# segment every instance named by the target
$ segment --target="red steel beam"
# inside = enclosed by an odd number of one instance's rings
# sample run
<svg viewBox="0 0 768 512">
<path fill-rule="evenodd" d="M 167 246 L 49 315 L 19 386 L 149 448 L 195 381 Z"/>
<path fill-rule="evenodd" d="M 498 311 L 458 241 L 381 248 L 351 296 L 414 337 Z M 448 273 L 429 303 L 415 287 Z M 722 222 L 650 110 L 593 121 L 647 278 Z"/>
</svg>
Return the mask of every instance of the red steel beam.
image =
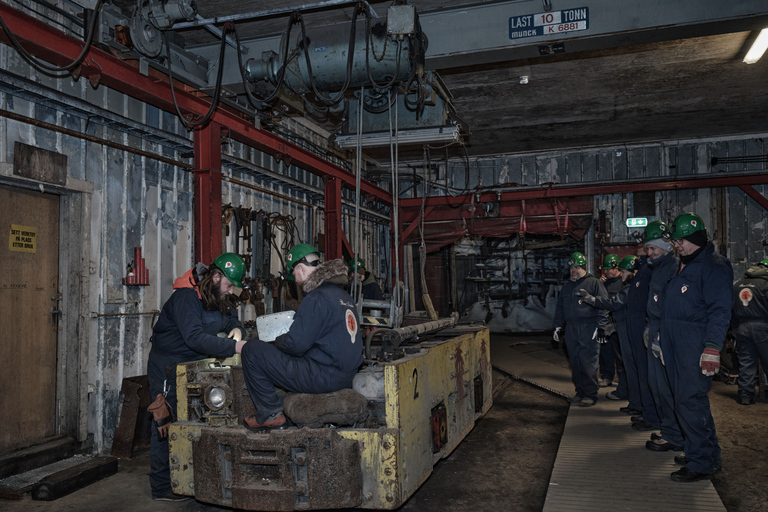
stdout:
<svg viewBox="0 0 768 512">
<path fill-rule="evenodd" d="M 577 185 L 567 185 L 549 184 L 533 187 L 521 187 L 517 190 L 504 191 L 501 195 L 501 201 L 565 197 L 588 196 L 645 191 L 661 191 L 740 186 L 745 185 L 768 184 L 768 173 L 751 174 L 727 174 L 700 178 L 632 181 L 617 183 Z M 457 206 L 471 202 L 471 194 L 453 197 L 449 196 L 429 197 L 425 200 L 427 205 L 446 205 Z M 400 206 L 404 209 L 421 208 L 422 198 L 400 199 Z M 480 199 L 475 198 L 475 203 L 494 202 L 499 202 L 496 192 L 480 192 Z"/>
<path fill-rule="evenodd" d="M 195 239 L 194 247 L 195 261 L 210 264 L 222 251 L 222 207 L 221 140 L 222 126 L 216 123 L 209 123 L 203 128 L 194 131 L 194 154 L 195 166 L 193 170 L 194 176 L 194 211 Z"/>
<path fill-rule="evenodd" d="M 411 223 L 401 234 L 400 239 L 401 243 L 412 233 L 419 224 L 419 220 L 418 215 Z M 436 206 L 432 205 L 426 207 L 424 211 L 424 216 L 426 219 L 435 208 Z"/>
<path fill-rule="evenodd" d="M 170 86 L 163 76 L 142 76 L 135 62 L 121 60 L 106 52 L 91 46 L 83 63 L 78 70 L 81 76 L 95 83 L 99 83 L 168 112 L 175 112 Z M 218 107 L 212 116 L 211 121 L 227 127 L 232 138 L 265 153 L 275 156 L 317 175 L 338 178 L 349 188 L 355 188 L 355 175 L 268 131 L 255 128 L 251 120 L 245 119 L 234 113 Z M 39 58 L 56 65 L 63 65 L 72 62 L 81 52 L 82 42 L 5 4 L 0 1 L 0 12 L 6 24 L 25 49 Z M 204 116 L 210 105 L 208 101 L 177 88 L 176 93 L 177 102 L 182 113 L 200 117 Z M 389 192 L 368 182 L 361 182 L 361 193 L 375 198 L 383 204 L 392 205 L 392 198 Z M 0 41 L 10 44 L 5 32 L 0 29 Z"/>
<path fill-rule="evenodd" d="M 768 210 L 768 200 L 761 194 L 751 186 L 745 185 L 738 186 L 748 195 L 761 205 L 764 209 Z"/>
</svg>

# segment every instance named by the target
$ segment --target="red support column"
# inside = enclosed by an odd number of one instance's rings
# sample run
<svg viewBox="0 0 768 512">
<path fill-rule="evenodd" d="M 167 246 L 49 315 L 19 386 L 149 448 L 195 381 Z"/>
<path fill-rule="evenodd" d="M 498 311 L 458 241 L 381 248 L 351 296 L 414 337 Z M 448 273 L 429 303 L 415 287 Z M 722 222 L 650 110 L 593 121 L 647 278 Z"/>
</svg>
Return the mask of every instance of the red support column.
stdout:
<svg viewBox="0 0 768 512">
<path fill-rule="evenodd" d="M 209 123 L 204 128 L 194 131 L 194 249 L 195 261 L 210 264 L 222 251 L 222 228 L 221 217 L 222 213 L 221 138 L 221 125 L 214 123 Z"/>
<path fill-rule="evenodd" d="M 342 182 L 340 178 L 328 178 L 325 183 L 325 261 L 342 257 L 343 232 L 342 225 L 341 198 Z"/>
</svg>

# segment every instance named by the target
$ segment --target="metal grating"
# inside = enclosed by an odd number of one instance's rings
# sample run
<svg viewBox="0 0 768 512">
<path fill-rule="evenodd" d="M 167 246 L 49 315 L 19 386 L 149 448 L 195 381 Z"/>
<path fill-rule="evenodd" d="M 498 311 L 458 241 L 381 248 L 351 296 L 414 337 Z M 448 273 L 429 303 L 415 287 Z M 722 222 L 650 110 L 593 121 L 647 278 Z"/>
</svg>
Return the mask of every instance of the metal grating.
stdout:
<svg viewBox="0 0 768 512">
<path fill-rule="evenodd" d="M 711 482 L 677 483 L 670 480 L 670 473 L 680 468 L 674 462 L 675 452 L 658 453 L 647 450 L 644 446 L 649 437 L 649 432 L 638 432 L 631 429 L 629 418 L 617 410 L 627 402 L 615 402 L 604 399 L 603 391 L 596 406 L 588 408 L 571 406 L 552 473 L 543 512 L 609 512 L 626 511 L 725 512 L 725 508 Z M 573 394 L 569 369 L 552 358 L 552 351 L 537 349 L 534 344 L 510 347 L 508 341 L 491 341 L 492 365 L 516 377 L 560 395 L 569 396 Z"/>
</svg>

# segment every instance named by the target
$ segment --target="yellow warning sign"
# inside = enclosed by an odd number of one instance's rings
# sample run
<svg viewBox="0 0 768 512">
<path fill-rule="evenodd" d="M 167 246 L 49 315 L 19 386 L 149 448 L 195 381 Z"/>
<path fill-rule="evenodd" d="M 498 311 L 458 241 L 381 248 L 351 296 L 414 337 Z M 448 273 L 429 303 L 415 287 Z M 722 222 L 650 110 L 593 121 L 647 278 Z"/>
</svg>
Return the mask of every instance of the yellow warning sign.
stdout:
<svg viewBox="0 0 768 512">
<path fill-rule="evenodd" d="M 34 253 L 36 252 L 37 237 L 36 227 L 23 226 L 19 225 L 11 225 L 9 243 L 10 251 Z"/>
</svg>

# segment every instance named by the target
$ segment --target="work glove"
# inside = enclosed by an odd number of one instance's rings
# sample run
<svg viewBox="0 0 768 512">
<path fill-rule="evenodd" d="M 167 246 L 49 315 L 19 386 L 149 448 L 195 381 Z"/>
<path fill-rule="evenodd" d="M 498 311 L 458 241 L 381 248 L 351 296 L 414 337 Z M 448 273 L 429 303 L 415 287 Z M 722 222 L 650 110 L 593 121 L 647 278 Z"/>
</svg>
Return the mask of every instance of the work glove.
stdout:
<svg viewBox="0 0 768 512">
<path fill-rule="evenodd" d="M 665 362 L 663 352 L 660 345 L 660 334 L 657 332 L 656 336 L 651 345 L 651 349 L 654 356 L 655 357 L 660 360 L 661 364 L 665 367 Z"/>
<path fill-rule="evenodd" d="M 559 334 L 561 330 L 561 327 L 556 327 L 553 333 L 553 339 L 555 342 L 559 342 L 560 341 L 560 337 Z"/>
<path fill-rule="evenodd" d="M 233 328 L 229 333 L 227 337 L 228 338 L 233 339 L 237 342 L 240 342 L 242 339 L 242 332 L 240 328 Z"/>
<path fill-rule="evenodd" d="M 616 332 L 615 327 L 615 325 L 611 323 L 612 324 L 607 324 L 605 328 L 605 334 L 608 338 L 609 337 Z"/>
<path fill-rule="evenodd" d="M 702 373 L 707 376 L 712 376 L 719 371 L 720 365 L 720 354 L 718 350 L 713 348 L 705 348 L 700 358 L 700 366 L 702 369 Z"/>
<path fill-rule="evenodd" d="M 602 328 L 597 328 L 594 334 L 593 335 L 593 339 L 597 339 L 596 340 L 598 344 L 603 344 L 607 343 L 608 339 L 606 335 L 605 330 Z"/>
<path fill-rule="evenodd" d="M 581 290 L 577 291 L 575 295 L 581 299 L 581 301 L 590 305 L 593 306 L 595 305 L 595 297 L 591 295 L 590 295 L 588 291 L 584 289 L 579 289 Z"/>
</svg>

